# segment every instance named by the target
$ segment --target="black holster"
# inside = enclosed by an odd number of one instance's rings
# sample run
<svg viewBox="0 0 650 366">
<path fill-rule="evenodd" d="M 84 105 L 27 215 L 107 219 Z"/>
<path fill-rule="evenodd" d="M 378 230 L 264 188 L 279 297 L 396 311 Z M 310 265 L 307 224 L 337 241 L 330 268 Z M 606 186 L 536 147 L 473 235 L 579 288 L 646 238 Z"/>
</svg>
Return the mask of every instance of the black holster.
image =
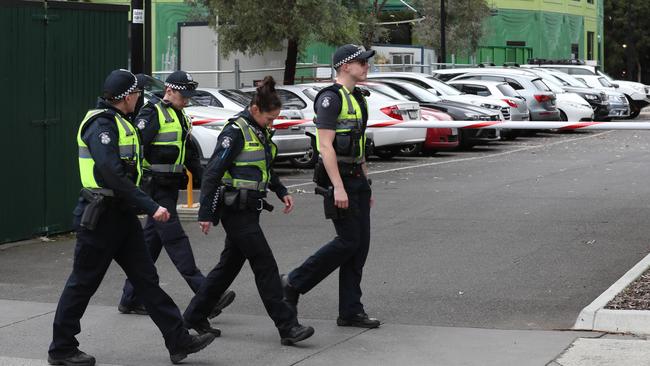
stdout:
<svg viewBox="0 0 650 366">
<path fill-rule="evenodd" d="M 325 218 L 334 220 L 338 219 L 342 219 L 348 217 L 349 215 L 357 213 L 359 210 L 352 207 L 345 209 L 339 208 L 335 206 L 334 193 L 334 188 L 330 186 L 331 187 L 325 188 L 318 185 L 315 189 L 315 193 L 324 197 L 323 201 Z"/>
<path fill-rule="evenodd" d="M 81 190 L 81 194 L 82 198 L 88 202 L 85 208 L 81 217 L 80 226 L 81 226 L 89 230 L 94 230 L 101 216 L 106 208 L 106 204 L 104 201 L 104 196 L 100 194 L 92 192 L 91 190 L 85 188 Z"/>
</svg>

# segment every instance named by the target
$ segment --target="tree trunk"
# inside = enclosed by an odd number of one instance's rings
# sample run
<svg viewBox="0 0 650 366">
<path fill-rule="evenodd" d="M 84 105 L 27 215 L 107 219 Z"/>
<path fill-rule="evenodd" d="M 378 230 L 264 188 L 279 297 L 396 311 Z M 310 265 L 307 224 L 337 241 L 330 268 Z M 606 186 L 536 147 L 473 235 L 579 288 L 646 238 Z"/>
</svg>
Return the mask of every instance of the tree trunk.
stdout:
<svg viewBox="0 0 650 366">
<path fill-rule="evenodd" d="M 298 53 L 299 39 L 289 39 L 288 44 L 287 53 L 285 61 L 284 82 L 285 85 L 293 85 L 295 81 L 296 66 Z"/>
</svg>

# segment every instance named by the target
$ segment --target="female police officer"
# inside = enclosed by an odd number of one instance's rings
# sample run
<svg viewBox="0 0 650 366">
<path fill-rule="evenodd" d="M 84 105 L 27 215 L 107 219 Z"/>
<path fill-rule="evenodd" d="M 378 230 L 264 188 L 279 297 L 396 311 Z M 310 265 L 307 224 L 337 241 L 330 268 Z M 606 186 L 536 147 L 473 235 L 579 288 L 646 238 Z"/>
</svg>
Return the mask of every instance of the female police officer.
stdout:
<svg viewBox="0 0 650 366">
<path fill-rule="evenodd" d="M 281 110 L 281 102 L 274 89 L 275 81 L 268 75 L 258 88 L 248 108 L 230 120 L 221 133 L 215 150 L 203 176 L 199 214 L 199 225 L 206 235 L 212 224 L 216 224 L 220 218 L 226 233 L 225 246 L 221 254 L 220 261 L 208 275 L 183 315 L 186 326 L 200 332 L 210 312 L 240 271 L 246 259 L 250 262 L 258 290 L 266 309 L 279 331 L 282 345 L 289 345 L 310 337 L 314 332 L 313 328 L 300 325 L 293 310 L 283 300 L 283 293 L 276 262 L 259 224 L 259 217 L 262 209 L 272 210 L 271 206 L 264 200 L 267 188 L 274 192 L 284 204 L 284 213 L 289 213 L 293 208 L 293 200 L 271 168 L 277 149 L 271 139 L 269 128 Z"/>
</svg>

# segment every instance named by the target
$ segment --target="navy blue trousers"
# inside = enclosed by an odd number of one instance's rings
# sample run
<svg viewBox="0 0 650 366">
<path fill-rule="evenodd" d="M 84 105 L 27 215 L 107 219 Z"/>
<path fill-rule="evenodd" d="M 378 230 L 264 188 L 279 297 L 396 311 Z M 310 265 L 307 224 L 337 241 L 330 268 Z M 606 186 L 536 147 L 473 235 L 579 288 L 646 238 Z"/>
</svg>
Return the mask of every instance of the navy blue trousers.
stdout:
<svg viewBox="0 0 650 366">
<path fill-rule="evenodd" d="M 193 292 L 196 293 L 203 282 L 206 278 L 197 267 L 189 240 L 182 226 L 177 213 L 178 189 L 173 187 L 154 186 L 149 193 L 158 204 L 168 209 L 171 218 L 166 222 L 158 222 L 149 216 L 144 228 L 145 244 L 155 264 L 164 246 L 170 258 Z M 131 282 L 127 279 L 124 284 L 123 293 L 120 303 L 126 306 L 134 306 L 142 303 L 137 297 Z"/>
<path fill-rule="evenodd" d="M 370 234 L 370 207 L 371 189 L 365 177 L 344 177 L 343 182 L 349 200 L 350 212 L 344 218 L 332 220 L 337 234 L 335 238 L 321 248 L 298 267 L 289 273 L 289 282 L 299 293 L 304 294 L 309 291 L 336 269 L 339 268 L 339 317 L 348 318 L 365 311 L 361 302 L 362 291 L 360 286 L 362 278 L 362 272 L 369 252 Z"/>
<path fill-rule="evenodd" d="M 79 344 L 75 337 L 80 331 L 80 321 L 91 298 L 99 286 L 112 260 L 116 261 L 122 268 L 137 290 L 141 294 L 144 305 L 151 317 L 162 333 L 167 348 L 172 351 L 184 346 L 190 339 L 188 332 L 183 326 L 180 312 L 174 301 L 158 286 L 159 279 L 151 257 L 144 244 L 142 227 L 135 213 L 110 206 L 102 215 L 96 228 L 92 231 L 82 228 L 78 229 L 72 272 L 67 281 L 56 310 L 53 327 L 53 339 L 49 349 L 50 355 L 56 358 L 65 357 L 75 352 Z M 79 207 L 75 213 L 81 213 Z"/>
<path fill-rule="evenodd" d="M 255 277 L 257 288 L 266 310 L 281 334 L 297 324 L 296 315 L 283 300 L 283 292 L 276 261 L 259 224 L 260 211 L 248 209 L 241 211 L 226 207 L 222 216 L 221 221 L 226 232 L 225 245 L 218 264 L 207 275 L 206 280 L 191 301 L 183 315 L 185 319 L 191 323 L 196 323 L 205 319 L 216 304 L 224 292 L 231 284 L 239 273 L 244 263 L 248 260 Z"/>
</svg>

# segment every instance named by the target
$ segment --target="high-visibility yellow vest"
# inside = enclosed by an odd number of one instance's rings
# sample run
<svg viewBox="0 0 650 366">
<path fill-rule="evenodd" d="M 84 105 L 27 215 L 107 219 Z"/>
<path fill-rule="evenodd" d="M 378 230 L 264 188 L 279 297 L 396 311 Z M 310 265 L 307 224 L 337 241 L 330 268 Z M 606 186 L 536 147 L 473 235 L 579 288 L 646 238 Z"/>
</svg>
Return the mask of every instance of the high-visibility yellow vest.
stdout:
<svg viewBox="0 0 650 366">
<path fill-rule="evenodd" d="M 135 166 L 137 172 L 134 183 L 138 185 L 141 177 L 140 148 L 139 138 L 135 129 L 132 124 L 115 112 L 114 117 L 118 132 L 118 140 L 120 159 L 128 161 Z M 78 157 L 81 181 L 83 188 L 106 188 L 100 186 L 95 179 L 94 170 L 95 163 L 85 142 L 82 140 L 81 135 L 85 125 L 90 121 L 101 114 L 109 111 L 105 109 L 89 110 L 81 123 L 77 133 L 78 151 Z"/>
<path fill-rule="evenodd" d="M 143 164 L 145 168 L 155 172 L 176 173 L 183 173 L 183 167 L 186 151 L 186 143 L 191 131 L 192 124 L 189 117 L 185 114 L 184 110 L 181 112 L 183 121 L 179 120 L 178 115 L 171 106 L 165 106 L 161 101 L 155 104 L 158 115 L 158 119 L 160 127 L 158 133 L 153 140 L 152 145 L 157 146 L 174 146 L 178 149 L 178 154 L 173 164 L 152 164 L 145 160 Z M 187 130 L 186 138 L 183 140 L 183 125 L 185 125 Z"/>
<path fill-rule="evenodd" d="M 337 162 L 361 164 L 364 161 L 366 138 L 364 131 L 362 131 L 363 115 L 361 107 L 355 97 L 353 97 L 346 87 L 341 85 L 338 92 L 342 102 L 341 109 L 336 122 L 336 136 L 333 145 L 337 153 Z M 353 142 L 350 136 L 353 131 L 359 134 L 355 148 L 353 148 Z M 316 135 L 316 145 L 319 149 L 318 129 Z M 340 153 L 347 150 L 347 154 Z M 332 88 L 336 88 L 335 84 Z"/>
<path fill-rule="evenodd" d="M 272 142 L 270 133 L 264 128 L 265 139 L 270 145 L 272 156 L 271 162 L 267 162 L 265 146 L 260 140 L 254 130 L 242 116 L 233 122 L 238 126 L 244 137 L 244 147 L 234 160 L 232 166 L 228 168 L 221 181 L 226 185 L 236 188 L 263 191 L 267 189 L 270 179 L 270 165 L 277 154 L 277 146 Z M 256 169 L 249 169 L 253 167 Z"/>
</svg>

